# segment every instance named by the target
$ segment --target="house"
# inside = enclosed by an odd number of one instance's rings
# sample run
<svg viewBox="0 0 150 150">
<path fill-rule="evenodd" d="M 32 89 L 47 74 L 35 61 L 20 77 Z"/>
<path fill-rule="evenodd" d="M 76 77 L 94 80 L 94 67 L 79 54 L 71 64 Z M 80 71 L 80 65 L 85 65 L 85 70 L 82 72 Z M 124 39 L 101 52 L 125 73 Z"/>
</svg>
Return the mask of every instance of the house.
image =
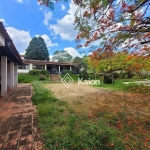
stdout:
<svg viewBox="0 0 150 150">
<path fill-rule="evenodd" d="M 48 61 L 36 60 L 32 60 L 24 59 L 24 57 L 22 54 L 21 57 L 24 63 L 23 65 L 18 65 L 18 73 L 27 73 L 31 70 L 46 70 L 51 74 L 60 74 L 67 71 L 72 71 L 73 73 L 77 73 L 77 69 L 73 63 L 69 62 L 54 62 Z"/>
<path fill-rule="evenodd" d="M 6 30 L 2 22 L 0 22 L 0 96 L 6 96 L 8 90 L 12 90 L 16 87 L 18 82 L 18 78 L 17 71 L 18 65 L 22 65 L 23 63 L 23 62 L 16 48 Z"/>
</svg>

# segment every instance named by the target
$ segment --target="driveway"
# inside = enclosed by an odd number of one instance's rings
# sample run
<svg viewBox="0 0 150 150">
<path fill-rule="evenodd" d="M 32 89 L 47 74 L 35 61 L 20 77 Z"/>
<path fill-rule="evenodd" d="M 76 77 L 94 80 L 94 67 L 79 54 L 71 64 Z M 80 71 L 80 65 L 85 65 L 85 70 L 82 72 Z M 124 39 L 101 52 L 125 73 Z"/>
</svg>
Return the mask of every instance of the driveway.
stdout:
<svg viewBox="0 0 150 150">
<path fill-rule="evenodd" d="M 38 121 L 35 107 L 33 105 L 31 99 L 31 97 L 33 93 L 32 86 L 29 84 L 19 84 L 17 88 L 8 96 L 4 99 L 0 101 L 0 150 L 42 150 L 42 143 L 39 135 L 37 129 L 37 125 Z"/>
</svg>

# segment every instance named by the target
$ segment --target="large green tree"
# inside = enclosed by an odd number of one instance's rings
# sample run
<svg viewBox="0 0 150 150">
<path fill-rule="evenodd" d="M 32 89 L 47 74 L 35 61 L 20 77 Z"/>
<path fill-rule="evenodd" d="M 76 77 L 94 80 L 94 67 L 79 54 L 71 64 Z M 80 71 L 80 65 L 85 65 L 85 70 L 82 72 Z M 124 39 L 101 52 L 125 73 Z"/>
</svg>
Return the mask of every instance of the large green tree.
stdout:
<svg viewBox="0 0 150 150">
<path fill-rule="evenodd" d="M 45 60 L 49 61 L 49 55 L 44 39 L 41 37 L 35 37 L 30 41 L 29 45 L 26 50 L 25 57 L 26 59 L 37 60 Z"/>
<path fill-rule="evenodd" d="M 73 60 L 74 65 L 77 67 L 81 67 L 81 62 L 82 64 L 83 59 L 79 57 L 75 57 Z"/>
<path fill-rule="evenodd" d="M 72 60 L 72 56 L 66 51 L 62 50 L 63 51 L 56 51 L 54 52 L 52 60 L 54 61 L 63 62 L 70 62 Z"/>
</svg>

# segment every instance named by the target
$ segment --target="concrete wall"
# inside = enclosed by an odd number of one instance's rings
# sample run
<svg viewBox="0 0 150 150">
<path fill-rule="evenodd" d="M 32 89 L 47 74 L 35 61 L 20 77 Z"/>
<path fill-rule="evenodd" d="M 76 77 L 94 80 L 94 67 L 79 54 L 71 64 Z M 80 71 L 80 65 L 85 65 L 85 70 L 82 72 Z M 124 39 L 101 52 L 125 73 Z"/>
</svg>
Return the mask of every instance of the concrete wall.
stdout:
<svg viewBox="0 0 150 150">
<path fill-rule="evenodd" d="M 1 96 L 6 96 L 7 94 L 7 75 L 8 77 L 7 68 L 7 57 L 5 56 L 1 56 Z"/>
<path fill-rule="evenodd" d="M 28 73 L 30 71 L 26 69 L 17 69 L 17 72 L 20 73 Z"/>
<path fill-rule="evenodd" d="M 7 87 L 10 87 L 10 83 L 9 85 L 10 81 L 10 63 L 7 63 Z"/>
</svg>

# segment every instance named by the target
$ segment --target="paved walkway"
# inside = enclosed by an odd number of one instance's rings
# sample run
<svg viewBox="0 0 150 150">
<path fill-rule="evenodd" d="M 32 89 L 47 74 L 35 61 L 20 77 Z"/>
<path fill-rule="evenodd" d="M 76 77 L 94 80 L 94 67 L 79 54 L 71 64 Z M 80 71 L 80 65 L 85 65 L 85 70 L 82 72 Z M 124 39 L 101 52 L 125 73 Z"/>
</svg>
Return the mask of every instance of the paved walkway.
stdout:
<svg viewBox="0 0 150 150">
<path fill-rule="evenodd" d="M 32 86 L 29 84 L 19 84 L 17 88 L 8 96 L 4 99 L 0 101 L 0 150 L 42 150 L 42 143 L 40 137 L 40 136 L 37 131 L 37 125 L 38 121 L 35 107 L 34 107 L 30 98 L 31 98 L 32 94 Z"/>
</svg>

